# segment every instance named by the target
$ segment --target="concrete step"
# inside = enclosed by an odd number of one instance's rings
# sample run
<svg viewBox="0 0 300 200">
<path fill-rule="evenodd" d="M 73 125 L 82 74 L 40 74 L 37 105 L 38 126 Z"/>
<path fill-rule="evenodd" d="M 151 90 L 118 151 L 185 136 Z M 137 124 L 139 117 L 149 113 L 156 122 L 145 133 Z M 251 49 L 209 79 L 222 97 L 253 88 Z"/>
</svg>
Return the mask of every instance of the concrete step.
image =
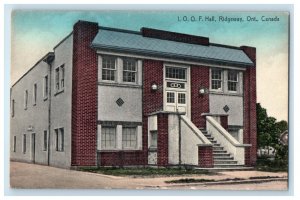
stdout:
<svg viewBox="0 0 300 200">
<path fill-rule="evenodd" d="M 224 150 L 224 147 L 220 146 L 215 146 L 214 145 L 213 150 Z"/>
<path fill-rule="evenodd" d="M 227 153 L 227 151 L 223 149 L 224 150 L 221 150 L 213 149 L 213 153 Z"/>
<path fill-rule="evenodd" d="M 214 142 L 213 147 L 219 147 L 222 146 L 218 143 L 215 143 Z"/>
<path fill-rule="evenodd" d="M 237 161 L 233 160 L 214 160 L 214 165 L 219 164 L 237 164 Z"/>
<path fill-rule="evenodd" d="M 233 168 L 231 169 L 238 168 L 243 168 L 244 166 L 245 165 L 231 164 L 214 164 L 214 168 Z"/>
<path fill-rule="evenodd" d="M 216 156 L 218 157 L 214 157 L 214 159 L 215 161 L 220 160 L 234 160 L 234 158 L 230 156 Z"/>
<path fill-rule="evenodd" d="M 232 156 L 228 153 L 213 153 L 213 157 L 215 158 L 220 157 L 228 157 Z"/>
</svg>

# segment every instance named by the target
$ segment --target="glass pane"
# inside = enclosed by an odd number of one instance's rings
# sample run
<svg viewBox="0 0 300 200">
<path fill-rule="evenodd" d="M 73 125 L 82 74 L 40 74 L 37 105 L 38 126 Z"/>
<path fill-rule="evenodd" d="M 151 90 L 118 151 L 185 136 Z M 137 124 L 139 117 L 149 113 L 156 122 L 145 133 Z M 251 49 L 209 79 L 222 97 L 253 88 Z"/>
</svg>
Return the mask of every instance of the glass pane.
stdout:
<svg viewBox="0 0 300 200">
<path fill-rule="evenodd" d="M 186 97 L 185 93 L 178 93 L 178 103 L 181 104 L 185 104 L 186 102 Z"/>
<path fill-rule="evenodd" d="M 136 127 L 123 127 L 123 131 L 122 140 L 123 148 L 136 148 L 137 140 L 137 131 Z"/>
<path fill-rule="evenodd" d="M 166 67 L 166 78 L 179 79 L 186 80 L 186 69 L 184 68 L 170 67 Z"/>
<path fill-rule="evenodd" d="M 175 103 L 175 93 L 173 92 L 167 92 L 167 102 L 170 103 Z"/>
</svg>

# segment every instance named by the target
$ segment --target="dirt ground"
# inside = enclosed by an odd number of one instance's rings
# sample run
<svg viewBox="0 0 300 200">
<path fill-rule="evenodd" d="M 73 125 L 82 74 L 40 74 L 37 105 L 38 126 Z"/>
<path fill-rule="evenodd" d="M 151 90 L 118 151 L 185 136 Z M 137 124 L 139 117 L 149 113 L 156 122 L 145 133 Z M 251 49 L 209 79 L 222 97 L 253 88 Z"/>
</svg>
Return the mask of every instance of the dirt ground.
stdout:
<svg viewBox="0 0 300 200">
<path fill-rule="evenodd" d="M 219 185 L 209 184 L 168 184 L 164 182 L 167 181 L 185 178 L 210 179 L 219 180 L 229 178 L 247 178 L 255 176 L 270 176 L 287 177 L 287 173 L 277 173 L 253 171 L 227 171 L 221 172 L 217 175 L 194 175 L 188 176 L 145 178 L 122 177 L 105 175 L 57 168 L 53 167 L 32 164 L 17 162 L 10 162 L 10 184 L 11 188 L 54 188 L 99 189 L 180 189 L 203 190 L 287 190 L 288 188 L 287 180 L 274 181 L 258 183 L 228 184 Z"/>
</svg>

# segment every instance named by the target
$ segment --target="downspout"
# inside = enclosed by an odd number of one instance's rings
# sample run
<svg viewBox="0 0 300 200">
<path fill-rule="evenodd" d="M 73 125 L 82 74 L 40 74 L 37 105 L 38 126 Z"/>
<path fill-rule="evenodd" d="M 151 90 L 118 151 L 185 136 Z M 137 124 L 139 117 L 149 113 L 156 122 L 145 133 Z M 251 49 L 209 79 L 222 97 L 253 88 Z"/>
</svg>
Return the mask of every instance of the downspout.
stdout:
<svg viewBox="0 0 300 200">
<path fill-rule="evenodd" d="M 52 89 L 51 84 L 52 86 L 51 81 L 52 64 L 51 63 L 47 63 L 49 64 L 49 73 L 50 71 L 49 76 L 49 98 L 48 115 L 48 139 L 47 143 L 48 153 L 48 166 L 50 166 L 50 141 L 51 125 L 51 87 Z"/>
<path fill-rule="evenodd" d="M 48 75 L 49 73 L 48 86 L 48 105 L 48 131 L 47 148 L 48 154 L 47 163 L 49 167 L 50 165 L 50 142 L 51 136 L 50 138 L 51 128 L 51 89 L 52 83 L 51 85 L 52 76 L 51 78 L 52 67 L 52 63 L 55 57 L 54 53 L 53 52 L 49 52 L 46 56 L 44 60 L 44 62 L 46 62 L 48 64 L 49 68 Z"/>
</svg>

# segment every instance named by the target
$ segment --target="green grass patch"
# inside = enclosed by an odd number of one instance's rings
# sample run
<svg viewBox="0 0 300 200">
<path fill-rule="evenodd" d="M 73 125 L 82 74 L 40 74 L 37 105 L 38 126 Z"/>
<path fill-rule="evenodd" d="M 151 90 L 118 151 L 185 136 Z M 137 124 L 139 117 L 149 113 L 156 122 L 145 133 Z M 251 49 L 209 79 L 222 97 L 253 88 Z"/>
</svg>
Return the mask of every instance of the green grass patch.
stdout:
<svg viewBox="0 0 300 200">
<path fill-rule="evenodd" d="M 94 167 L 82 167 L 77 170 L 82 171 L 97 173 L 108 175 L 121 176 L 152 176 L 150 177 L 159 176 L 167 176 L 188 175 L 214 175 L 219 174 L 215 172 L 211 172 L 207 170 L 196 170 L 190 169 L 170 168 L 148 168 L 150 167 L 142 168 L 119 168 L 113 167 L 109 168 L 99 167 L 100 168 Z"/>
</svg>

